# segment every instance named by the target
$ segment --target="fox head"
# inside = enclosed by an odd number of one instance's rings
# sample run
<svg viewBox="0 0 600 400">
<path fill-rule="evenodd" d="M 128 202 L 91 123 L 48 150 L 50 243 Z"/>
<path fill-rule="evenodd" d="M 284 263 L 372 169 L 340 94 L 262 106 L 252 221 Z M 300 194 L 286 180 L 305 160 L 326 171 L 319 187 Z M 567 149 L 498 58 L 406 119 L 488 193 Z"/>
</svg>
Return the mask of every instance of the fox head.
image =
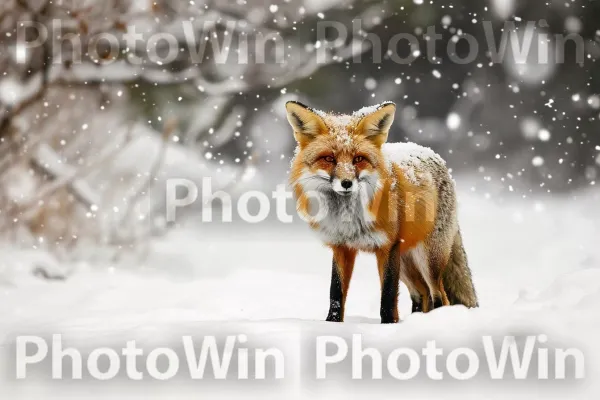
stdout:
<svg viewBox="0 0 600 400">
<path fill-rule="evenodd" d="M 300 103 L 291 101 L 286 104 L 287 118 L 293 130 L 298 146 L 297 154 L 293 162 L 290 179 L 296 190 L 308 191 L 310 190 L 342 197 L 352 197 L 360 193 L 366 193 L 371 197 L 378 189 L 380 177 L 386 168 L 386 162 L 380 147 L 386 142 L 390 128 L 394 120 L 395 104 L 388 102 L 372 107 L 366 107 L 350 115 L 336 115 L 314 110 Z"/>
</svg>

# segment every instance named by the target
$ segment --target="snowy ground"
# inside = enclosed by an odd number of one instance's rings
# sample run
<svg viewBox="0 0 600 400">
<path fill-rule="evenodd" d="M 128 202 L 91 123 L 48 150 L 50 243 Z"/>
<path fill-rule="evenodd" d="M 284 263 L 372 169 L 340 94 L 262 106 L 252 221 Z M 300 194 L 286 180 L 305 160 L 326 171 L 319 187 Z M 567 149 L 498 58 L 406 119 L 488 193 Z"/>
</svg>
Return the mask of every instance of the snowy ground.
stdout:
<svg viewBox="0 0 600 400">
<path fill-rule="evenodd" d="M 379 326 L 379 286 L 374 261 L 369 255 L 359 257 L 347 305 L 347 323 L 339 325 L 321 322 L 327 313 L 331 254 L 304 228 L 248 236 L 248 230 L 232 230 L 224 237 L 192 227 L 175 230 L 165 239 L 153 244 L 148 261 L 143 266 L 95 267 L 79 266 L 67 281 L 50 281 L 35 278 L 19 269 L 18 255 L 0 260 L 0 349 L 4 361 L 0 363 L 0 399 L 70 398 L 197 398 L 200 394 L 231 398 L 243 393 L 250 398 L 335 398 L 339 397 L 424 398 L 528 398 L 592 399 L 600 393 L 599 369 L 600 345 L 597 337 L 600 326 L 600 191 L 586 191 L 577 196 L 511 200 L 501 205 L 462 189 L 460 217 L 462 229 L 482 308 L 471 311 L 457 306 L 424 314 L 409 315 L 410 303 L 405 290 L 401 296 L 402 323 L 394 326 Z M 117 381 L 105 382 L 58 382 L 42 378 L 16 382 L 12 360 L 15 334 L 49 335 L 60 332 L 73 343 L 90 346 L 124 345 L 127 340 L 166 345 L 177 342 L 182 335 L 241 334 L 285 349 L 291 377 L 284 384 L 174 381 L 165 383 Z M 420 377 L 414 381 L 352 382 L 350 378 L 337 377 L 324 385 L 313 381 L 314 371 L 304 365 L 310 357 L 311 343 L 317 335 L 338 334 L 346 336 L 362 332 L 367 342 L 383 344 L 382 348 L 409 346 L 419 349 L 429 340 L 437 340 L 445 346 L 480 346 L 482 335 L 548 335 L 548 347 L 577 347 L 586 354 L 586 379 L 582 381 L 490 381 L 486 376 L 462 383 L 449 378 L 437 383 Z"/>
</svg>

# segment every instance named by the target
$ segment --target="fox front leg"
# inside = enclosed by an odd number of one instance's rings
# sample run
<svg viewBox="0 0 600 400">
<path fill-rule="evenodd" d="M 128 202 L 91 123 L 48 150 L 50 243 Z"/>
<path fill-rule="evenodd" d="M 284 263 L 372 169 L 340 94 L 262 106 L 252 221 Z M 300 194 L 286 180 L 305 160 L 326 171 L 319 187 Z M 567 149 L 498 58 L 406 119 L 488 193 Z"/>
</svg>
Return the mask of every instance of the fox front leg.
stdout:
<svg viewBox="0 0 600 400">
<path fill-rule="evenodd" d="M 330 289 L 330 303 L 328 315 L 325 321 L 334 322 L 343 322 L 343 308 L 342 304 L 343 300 L 343 293 L 341 280 L 337 264 L 333 259 L 332 273 Z"/>
<path fill-rule="evenodd" d="M 398 245 L 396 244 L 388 250 L 383 250 L 376 253 L 381 284 L 381 298 L 380 315 L 382 324 L 395 323 L 399 322 L 398 303 L 400 276 L 400 258 L 398 254 Z"/>
<path fill-rule="evenodd" d="M 340 247 L 333 248 L 334 253 L 332 265 L 332 272 L 330 290 L 330 303 L 328 315 L 326 321 L 333 322 L 344 322 L 345 304 L 349 286 L 354 266 L 356 255 L 356 250 Z"/>
</svg>

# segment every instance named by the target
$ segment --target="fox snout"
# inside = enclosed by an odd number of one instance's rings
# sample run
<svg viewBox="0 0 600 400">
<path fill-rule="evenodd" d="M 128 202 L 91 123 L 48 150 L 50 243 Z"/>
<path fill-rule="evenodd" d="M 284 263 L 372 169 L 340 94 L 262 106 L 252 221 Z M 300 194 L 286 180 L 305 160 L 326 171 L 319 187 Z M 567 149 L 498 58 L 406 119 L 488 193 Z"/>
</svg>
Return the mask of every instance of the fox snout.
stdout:
<svg viewBox="0 0 600 400">
<path fill-rule="evenodd" d="M 337 193 L 341 195 L 348 195 L 357 191 L 358 187 L 358 183 L 356 173 L 356 169 L 353 164 L 345 163 L 341 163 L 336 166 L 334 173 L 333 180 L 332 182 L 333 190 Z"/>
<path fill-rule="evenodd" d="M 349 195 L 357 191 L 358 185 L 355 179 L 346 179 L 334 178 L 333 183 L 333 189 L 337 194 L 342 195 Z"/>
</svg>

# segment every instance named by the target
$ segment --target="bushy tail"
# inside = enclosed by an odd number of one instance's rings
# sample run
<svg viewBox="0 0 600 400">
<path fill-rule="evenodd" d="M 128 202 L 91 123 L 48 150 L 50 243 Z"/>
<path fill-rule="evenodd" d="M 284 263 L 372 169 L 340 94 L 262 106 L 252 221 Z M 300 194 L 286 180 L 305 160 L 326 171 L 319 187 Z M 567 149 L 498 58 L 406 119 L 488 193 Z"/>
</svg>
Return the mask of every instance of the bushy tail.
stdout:
<svg viewBox="0 0 600 400">
<path fill-rule="evenodd" d="M 463 245 L 460 230 L 455 237 L 452 249 L 450 260 L 446 268 L 443 273 L 443 282 L 447 297 L 451 305 L 457 305 L 461 304 L 471 308 L 478 307 L 478 302 L 476 292 L 472 280 L 471 272 L 468 266 L 467 256 Z"/>
</svg>

